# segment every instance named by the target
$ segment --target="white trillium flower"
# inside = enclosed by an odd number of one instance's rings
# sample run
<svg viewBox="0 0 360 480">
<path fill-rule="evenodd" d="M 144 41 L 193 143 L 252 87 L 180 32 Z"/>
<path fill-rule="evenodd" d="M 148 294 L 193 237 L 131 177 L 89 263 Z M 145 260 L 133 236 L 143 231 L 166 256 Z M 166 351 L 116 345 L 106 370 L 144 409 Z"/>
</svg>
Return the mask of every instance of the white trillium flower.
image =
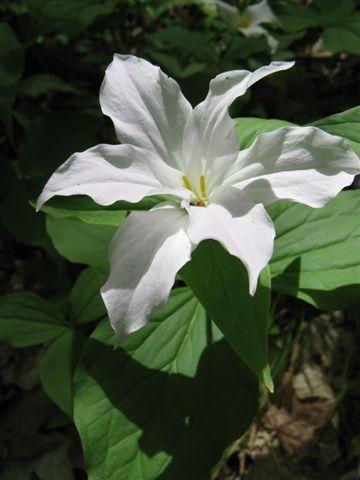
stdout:
<svg viewBox="0 0 360 480">
<path fill-rule="evenodd" d="M 266 24 L 276 27 L 280 27 L 280 23 L 269 6 L 267 1 L 263 0 L 259 3 L 246 7 L 242 13 L 237 7 L 220 0 L 205 0 L 203 3 L 207 5 L 216 7 L 221 18 L 243 33 L 246 37 L 254 37 L 265 36 L 268 44 L 273 53 L 276 49 L 279 42 L 261 25 Z"/>
<path fill-rule="evenodd" d="M 112 119 L 120 145 L 99 145 L 71 156 L 50 178 L 37 202 L 38 209 L 54 195 L 66 196 L 78 194 L 88 195 L 98 204 L 106 206 L 118 201 L 137 202 L 147 196 L 158 194 L 171 194 L 175 200 L 162 203 L 149 211 L 133 211 L 119 228 L 110 245 L 110 275 L 101 291 L 112 325 L 119 339 L 143 326 L 151 312 L 166 302 L 178 271 L 190 260 L 192 252 L 203 239 L 216 239 L 232 254 L 240 259 L 247 269 L 251 295 L 255 292 L 259 275 L 271 258 L 275 233 L 273 224 L 265 209 L 266 205 L 281 198 L 320 208 L 338 194 L 341 189 L 352 182 L 354 175 L 360 172 L 360 161 L 345 140 L 314 127 L 284 127 L 272 132 L 259 135 L 250 148 L 239 152 L 239 141 L 235 129 L 235 121 L 229 116 L 228 107 L 253 84 L 269 74 L 292 67 L 293 63 L 274 62 L 255 71 L 237 70 L 220 74 L 211 81 L 207 98 L 193 109 L 183 95 L 177 83 L 148 61 L 129 55 L 116 55 L 107 70 L 100 92 L 100 101 L 103 113 Z"/>
</svg>

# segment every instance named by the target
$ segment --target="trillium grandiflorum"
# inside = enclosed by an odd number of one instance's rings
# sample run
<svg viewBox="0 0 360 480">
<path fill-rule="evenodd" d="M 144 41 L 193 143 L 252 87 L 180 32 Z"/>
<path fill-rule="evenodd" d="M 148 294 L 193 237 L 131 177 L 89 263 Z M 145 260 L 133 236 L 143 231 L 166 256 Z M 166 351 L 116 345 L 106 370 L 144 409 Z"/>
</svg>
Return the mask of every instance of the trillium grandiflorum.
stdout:
<svg viewBox="0 0 360 480">
<path fill-rule="evenodd" d="M 193 109 L 183 95 L 177 83 L 148 61 L 129 55 L 116 55 L 107 70 L 100 92 L 100 101 L 103 113 L 112 119 L 120 145 L 99 145 L 71 156 L 50 178 L 37 202 L 38 209 L 54 195 L 66 196 L 78 194 L 88 195 L 98 204 L 106 206 L 118 201 L 137 202 L 148 195 L 169 194 L 174 200 L 161 203 L 150 211 L 133 211 L 119 228 L 110 245 L 110 275 L 101 292 L 113 327 L 119 339 L 145 324 L 150 313 L 166 301 L 175 280 L 176 273 L 190 260 L 192 252 L 203 239 L 214 239 L 220 242 L 230 253 L 241 260 L 247 269 L 251 295 L 255 292 L 259 274 L 271 258 L 275 233 L 274 226 L 265 209 L 266 205 L 279 199 L 287 199 L 320 208 L 338 194 L 341 189 L 352 182 L 354 175 L 360 172 L 360 161 L 345 140 L 314 127 L 286 127 L 258 136 L 250 148 L 239 152 L 239 141 L 235 129 L 235 121 L 229 116 L 228 107 L 253 84 L 269 74 L 290 68 L 294 63 L 274 62 L 255 71 L 237 70 L 220 74 L 211 81 L 207 98 Z"/>
<path fill-rule="evenodd" d="M 278 42 L 263 25 L 267 24 L 277 28 L 281 25 L 269 6 L 267 0 L 263 0 L 259 3 L 246 7 L 242 13 L 237 7 L 220 0 L 205 0 L 203 3 L 210 6 L 214 6 L 218 11 L 219 16 L 224 20 L 236 28 L 247 37 L 254 37 L 265 36 L 269 46 L 273 52 L 277 49 Z"/>
</svg>

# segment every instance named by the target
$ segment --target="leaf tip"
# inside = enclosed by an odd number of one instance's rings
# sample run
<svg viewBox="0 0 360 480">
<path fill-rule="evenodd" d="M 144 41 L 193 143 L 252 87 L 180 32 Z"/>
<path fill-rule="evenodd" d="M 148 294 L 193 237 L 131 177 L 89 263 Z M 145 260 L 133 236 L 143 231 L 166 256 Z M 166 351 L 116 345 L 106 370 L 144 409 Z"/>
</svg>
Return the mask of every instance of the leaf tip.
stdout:
<svg viewBox="0 0 360 480">
<path fill-rule="evenodd" d="M 267 364 L 262 373 L 262 377 L 265 385 L 270 392 L 270 393 L 274 393 L 274 384 L 271 375 L 270 367 L 269 364 Z"/>
</svg>

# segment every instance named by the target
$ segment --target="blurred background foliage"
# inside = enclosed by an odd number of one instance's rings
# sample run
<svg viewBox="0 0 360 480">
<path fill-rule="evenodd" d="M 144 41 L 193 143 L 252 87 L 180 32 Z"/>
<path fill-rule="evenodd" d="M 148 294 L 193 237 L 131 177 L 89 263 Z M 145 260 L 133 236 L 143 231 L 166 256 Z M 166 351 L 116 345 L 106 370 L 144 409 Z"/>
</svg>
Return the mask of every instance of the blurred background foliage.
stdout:
<svg viewBox="0 0 360 480">
<path fill-rule="evenodd" d="M 90 283 L 93 287 L 89 294 L 93 316 L 76 311 L 84 335 L 91 330 L 87 323 L 106 314 L 96 293 L 105 276 L 83 268 L 82 264 L 101 268 L 106 262 L 106 252 L 102 245 L 111 238 L 115 228 L 109 220 L 96 227 L 69 219 L 49 219 L 46 224 L 44 214 L 36 214 L 31 203 L 37 196 L 51 173 L 72 153 L 102 142 L 116 143 L 111 123 L 100 111 L 98 94 L 104 72 L 114 53 L 130 53 L 150 60 L 179 82 L 186 96 L 195 105 L 205 97 L 210 79 L 222 71 L 243 68 L 253 70 L 274 60 L 296 60 L 296 68 L 269 78 L 256 85 L 231 107 L 232 116 L 274 118 L 305 124 L 358 105 L 360 96 L 360 2 L 356 0 L 276 0 L 268 1 L 279 23 L 265 26 L 278 43 L 272 51 L 265 36 L 247 37 L 239 29 L 239 24 L 221 17 L 211 2 L 164 0 L 2 0 L 0 7 L 0 256 L 0 294 L 29 291 L 24 301 L 34 308 L 46 299 L 49 317 L 71 322 L 79 300 L 76 293 Z M 295 447 L 288 439 L 295 434 L 285 429 L 294 419 L 284 419 L 280 405 L 265 420 L 267 431 L 275 432 L 270 439 L 255 440 L 256 435 L 233 449 L 226 464 L 215 473 L 220 478 L 251 478 L 258 479 L 283 478 L 356 479 L 360 449 L 360 382 L 356 377 L 360 370 L 354 340 L 359 338 L 359 322 L 354 313 L 323 316 L 309 305 L 282 297 L 276 305 L 271 333 L 272 348 L 278 353 L 273 362 L 276 378 L 291 373 L 297 363 L 316 359 L 339 384 L 329 393 L 329 380 L 313 369 L 309 374 L 326 387 L 316 397 L 337 406 L 324 412 L 324 402 L 317 406 L 325 416 L 317 422 L 301 417 L 301 425 L 295 425 L 299 443 L 307 444 L 317 438 L 314 433 L 321 429 L 323 457 L 315 459 L 308 450 L 295 461 L 292 454 Z M 20 336 L 7 342 L 21 350 L 14 350 L 5 344 L 1 346 L 2 387 L 0 400 L 4 413 L 0 420 L 0 455 L 6 463 L 0 479 L 59 479 L 86 478 L 79 441 L 71 422 L 48 399 L 39 386 L 39 366 L 43 388 L 52 398 L 51 374 L 59 351 L 66 351 L 73 338 L 68 337 L 47 356 L 49 368 L 43 363 L 46 347 L 31 346 L 48 342 L 59 333 L 43 335 L 39 334 L 33 341 L 22 343 Z M 240 14 L 257 1 L 232 2 Z M 65 412 L 72 392 L 64 392 L 58 403 Z M 266 442 L 271 444 L 263 457 L 254 455 Z M 340 372 L 331 369 L 335 361 L 345 366 Z M 82 242 L 78 252 L 68 246 L 76 241 Z M 306 397 L 296 397 L 298 412 Z M 292 459 L 284 462 L 280 451 L 284 451 Z M 335 462 L 338 470 L 334 477 L 330 471 Z M 318 476 L 309 475 L 309 471 L 320 471 Z M 68 372 L 74 367 L 71 359 Z"/>
</svg>

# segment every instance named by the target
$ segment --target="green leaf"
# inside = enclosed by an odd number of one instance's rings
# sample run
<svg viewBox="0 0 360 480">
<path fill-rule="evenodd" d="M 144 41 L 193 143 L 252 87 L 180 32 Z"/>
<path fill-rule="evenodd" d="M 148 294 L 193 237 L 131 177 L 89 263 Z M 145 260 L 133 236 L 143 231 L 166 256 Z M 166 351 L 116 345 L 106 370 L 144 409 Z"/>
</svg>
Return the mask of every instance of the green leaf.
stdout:
<svg viewBox="0 0 360 480">
<path fill-rule="evenodd" d="M 165 71 L 175 77 L 180 78 L 187 78 L 199 73 L 203 72 L 206 68 L 206 64 L 194 62 L 184 67 L 174 55 L 156 51 L 156 50 L 149 48 L 148 51 L 150 56 L 154 61 L 154 63 L 161 65 Z"/>
<path fill-rule="evenodd" d="M 311 8 L 303 6 L 286 3 L 282 2 L 281 4 L 277 5 L 275 11 L 277 17 L 281 24 L 282 28 L 285 32 L 292 33 L 300 31 L 306 29 L 316 27 L 321 25 L 321 16 L 316 14 L 316 12 Z"/>
<path fill-rule="evenodd" d="M 73 375 L 81 353 L 86 338 L 80 331 L 70 330 L 58 338 L 50 345 L 42 362 L 40 370 L 40 377 L 42 386 L 44 390 L 48 395 L 69 417 L 73 417 Z"/>
<path fill-rule="evenodd" d="M 69 93 L 80 94 L 81 92 L 57 76 L 52 74 L 38 74 L 27 78 L 22 81 L 20 88 L 21 92 L 31 97 L 37 97 L 48 92 L 54 91 L 63 92 Z"/>
<path fill-rule="evenodd" d="M 33 293 L 27 292 L 9 294 L 0 299 L 0 340 L 5 342 L 16 348 L 26 347 L 43 343 L 57 337 L 68 330 L 68 326 L 65 322 L 63 316 L 55 306 Z"/>
<path fill-rule="evenodd" d="M 54 207 L 52 203 L 43 205 L 40 210 L 55 219 L 66 219 L 79 221 L 83 223 L 95 225 L 118 226 L 122 224 L 126 217 L 127 212 L 122 210 L 113 210 L 94 204 L 95 209 L 83 210 L 72 209 L 71 206 L 77 199 L 73 197 L 56 197 L 60 200 L 65 200 L 65 202 L 59 202 L 67 205 L 71 208 Z M 31 202 L 34 207 L 36 202 Z M 70 200 L 67 203 L 66 199 Z"/>
<path fill-rule="evenodd" d="M 360 14 L 354 15 L 344 19 L 339 23 L 325 29 L 323 36 L 324 47 L 329 50 L 335 53 L 348 52 L 356 55 L 360 55 Z"/>
<path fill-rule="evenodd" d="M 45 115 L 33 121 L 27 129 L 21 146 L 19 158 L 20 168 L 23 176 L 41 180 L 41 184 L 48 178 L 59 165 L 65 162 L 70 155 L 77 151 L 81 151 L 97 143 L 96 133 L 99 123 L 97 119 L 89 115 L 72 112 L 54 112 Z"/>
<path fill-rule="evenodd" d="M 218 242 L 211 240 L 201 242 L 192 255 L 192 259 L 183 268 L 180 273 L 182 277 L 191 288 L 206 310 L 230 344 L 252 371 L 266 382 L 267 387 L 272 390 L 272 383 L 269 379 L 267 351 L 267 342 L 270 296 L 270 278 L 268 269 L 263 270 L 255 296 L 250 296 L 249 291 L 248 274 L 241 261 L 227 252 Z"/>
<path fill-rule="evenodd" d="M 355 152 L 360 155 L 360 107 L 358 106 L 345 111 L 323 118 L 313 122 L 311 124 L 331 134 L 340 136 L 348 140 Z M 258 135 L 275 130 L 284 126 L 296 126 L 295 124 L 286 121 L 274 119 L 268 119 L 249 117 L 245 117 L 236 119 L 236 128 L 240 141 L 240 145 L 241 149 L 249 148 Z"/>
<path fill-rule="evenodd" d="M 301 38 L 305 35 L 305 31 L 300 31 L 302 32 L 298 32 L 289 34 L 283 34 L 280 36 L 276 37 L 276 38 L 278 42 L 277 51 L 282 51 L 286 49 L 295 41 Z M 290 51 L 292 55 L 291 59 L 292 59 L 294 54 Z"/>
<path fill-rule="evenodd" d="M 34 460 L 34 472 L 39 480 L 75 480 L 74 469 L 68 454 L 68 449 L 72 446 L 70 442 L 62 439 L 62 441 L 56 449 L 46 452 L 38 458 Z M 32 480 L 35 475 L 31 475 Z"/>
<path fill-rule="evenodd" d="M 84 195 L 76 195 L 68 197 L 56 196 L 50 199 L 40 210 L 55 218 L 61 218 L 78 219 L 85 223 L 109 225 L 117 226 L 122 223 L 125 214 L 124 211 L 131 210 L 149 210 L 165 200 L 171 200 L 170 196 L 162 195 L 147 197 L 137 203 L 131 203 L 123 201 L 119 201 L 109 206 L 102 206 L 95 203 L 91 198 Z"/>
<path fill-rule="evenodd" d="M 352 14 L 354 10 L 354 0 L 341 0 L 340 2 L 337 0 L 314 0 L 314 5 L 320 13 L 321 17 L 321 22 L 323 26 L 330 25 L 336 23 L 342 22 L 344 17 L 346 17 Z"/>
<path fill-rule="evenodd" d="M 97 17 L 108 14 L 116 7 L 116 0 L 106 0 L 100 3 L 92 0 L 76 0 L 76 2 L 65 0 L 46 0 L 45 4 L 43 0 L 26 0 L 29 11 L 39 22 L 42 28 L 46 31 L 57 31 L 71 35 L 79 34 L 94 22 Z"/>
<path fill-rule="evenodd" d="M 326 117 L 312 123 L 314 125 L 331 134 L 340 136 L 348 140 L 355 152 L 360 156 L 360 105 L 343 112 Z"/>
<path fill-rule="evenodd" d="M 224 60 L 231 61 L 237 61 L 241 58 L 242 59 L 247 58 L 251 56 L 260 52 L 265 52 L 269 50 L 269 47 L 264 37 L 247 37 L 236 36 L 232 40 L 228 48 L 224 53 Z"/>
<path fill-rule="evenodd" d="M 240 139 L 240 148 L 243 149 L 248 148 L 253 142 L 258 135 L 268 132 L 273 131 L 285 126 L 294 126 L 294 124 L 290 122 L 282 120 L 272 119 L 266 119 L 250 117 L 245 117 L 236 119 L 236 130 Z"/>
<path fill-rule="evenodd" d="M 212 40 L 212 36 L 209 32 L 188 30 L 178 26 L 172 26 L 147 35 L 146 38 L 148 42 L 152 43 L 159 48 L 172 51 L 177 50 L 183 54 L 187 54 L 192 56 L 203 62 L 210 64 L 217 61 L 218 56 Z"/>
<path fill-rule="evenodd" d="M 132 479 L 160 480 L 165 479 L 178 480 L 202 478 L 221 457 L 225 448 L 245 431 L 258 407 L 258 391 L 257 380 L 228 345 L 217 328 L 206 317 L 204 311 L 188 289 L 179 289 L 174 291 L 167 305 L 155 314 L 145 327 L 131 335 L 115 351 L 113 333 L 107 321 L 101 323 L 87 343 L 82 356 L 82 362 L 75 375 L 74 413 L 76 425 L 81 437 L 90 480 L 103 479 L 127 480 Z"/>
<path fill-rule="evenodd" d="M 103 316 L 106 314 L 106 309 L 100 294 L 100 288 L 105 282 L 107 277 L 96 269 L 94 268 L 87 268 L 80 274 L 75 283 L 70 295 L 70 300 L 73 314 L 77 323 L 80 324 L 90 322 Z"/>
<path fill-rule="evenodd" d="M 351 201 L 341 200 L 337 199 L 324 208 L 317 211 L 303 205 L 298 205 L 287 202 L 279 202 L 269 206 L 269 211 L 274 217 L 278 236 L 275 241 L 275 251 L 271 263 L 272 285 L 274 290 L 299 297 L 323 309 L 346 308 L 355 302 L 356 291 L 359 282 L 355 277 L 360 274 L 356 266 L 359 261 L 358 249 L 356 245 L 356 220 L 350 206 Z M 324 118 L 311 124 L 331 134 L 340 136 L 348 140 L 355 152 L 360 155 L 360 107 L 355 107 L 347 111 Z M 271 120 L 252 118 L 239 118 L 237 122 L 237 131 L 241 140 L 241 148 L 248 148 L 258 134 L 273 130 L 290 123 L 277 120 Z M 319 235 L 323 238 L 324 242 L 334 235 L 342 239 L 338 246 L 339 250 L 337 262 L 340 266 L 331 271 L 330 266 L 334 263 L 331 257 L 334 247 L 327 249 L 323 248 Z M 324 228 L 324 232 L 320 234 L 318 229 L 307 223 L 313 219 L 320 228 Z M 291 229 L 287 232 L 288 223 L 297 229 L 293 234 Z M 294 255 L 287 253 L 283 241 Z M 309 245 L 307 250 L 301 253 L 304 244 Z M 341 211 L 345 215 L 338 221 L 338 216 Z M 284 240 L 278 237 L 285 231 Z M 279 257 L 283 259 L 279 264 L 275 263 Z M 345 240 L 350 243 L 350 248 L 346 246 Z M 319 222 L 324 214 L 324 223 Z M 347 197 L 355 194 L 346 192 Z M 346 254 L 339 252 L 343 247 Z M 318 263 L 321 272 L 316 271 Z M 321 253 L 317 252 L 318 245 Z M 336 227 L 332 228 L 332 221 Z M 302 282 L 299 288 L 298 281 Z M 352 201 L 354 207 L 355 197 Z M 328 250 L 330 256 L 326 257 Z M 281 219 L 276 219 L 279 214 Z M 343 263 L 339 262 L 342 257 Z M 299 239 L 296 232 L 299 232 Z"/>
<path fill-rule="evenodd" d="M 277 234 L 274 253 L 270 265 L 273 289 L 279 293 L 291 295 L 300 298 L 323 310 L 345 309 L 359 302 L 360 266 L 360 251 L 359 247 L 360 237 L 359 221 L 360 207 L 360 194 L 359 190 L 343 192 L 326 206 L 320 209 L 314 209 L 303 205 L 286 202 L 278 202 L 269 206 L 269 212 L 274 222 Z"/>
<path fill-rule="evenodd" d="M 108 272 L 108 248 L 111 240 L 117 228 L 113 226 L 105 225 L 88 224 L 76 220 L 59 218 L 47 217 L 46 224 L 46 228 L 55 248 L 62 256 L 75 263 L 81 263 L 99 268 L 104 272 Z"/>
</svg>

